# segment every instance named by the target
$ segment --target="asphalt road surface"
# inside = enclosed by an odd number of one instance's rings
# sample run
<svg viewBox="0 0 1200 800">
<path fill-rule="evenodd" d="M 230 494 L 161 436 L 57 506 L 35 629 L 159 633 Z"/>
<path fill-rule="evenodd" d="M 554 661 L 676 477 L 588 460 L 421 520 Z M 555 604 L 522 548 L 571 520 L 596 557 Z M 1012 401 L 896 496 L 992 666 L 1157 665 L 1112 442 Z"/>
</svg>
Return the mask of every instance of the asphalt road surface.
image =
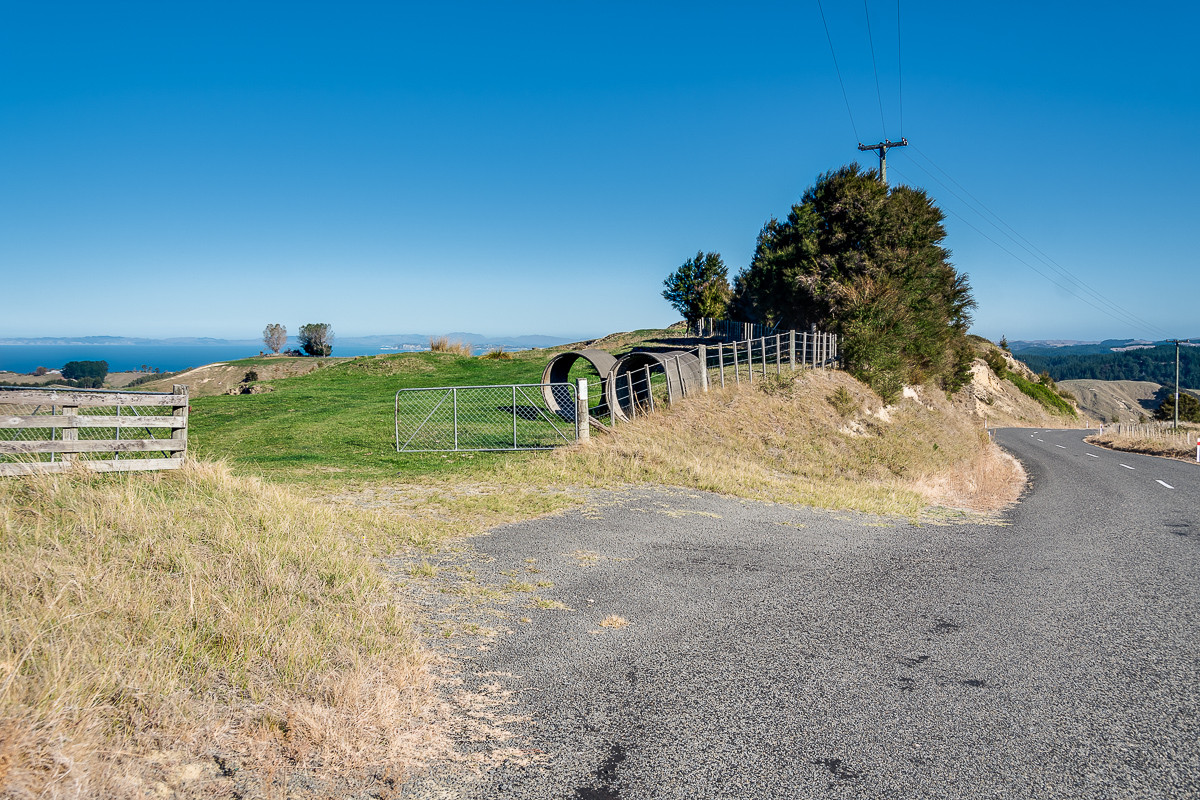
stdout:
<svg viewBox="0 0 1200 800">
<path fill-rule="evenodd" d="M 463 744 L 502 762 L 476 775 L 448 767 L 408 786 L 411 796 L 559 798 L 1200 798 L 1200 466 L 1104 450 L 1082 443 L 1083 431 L 999 430 L 997 440 L 1024 463 L 1032 481 L 1027 496 L 996 525 L 930 525 L 750 502 L 679 490 L 615 494 L 595 509 L 502 528 L 474 542 L 483 569 L 510 578 L 533 568 L 553 585 L 538 594 L 569 609 L 516 608 L 491 643 L 456 651 L 464 688 L 512 693 L 502 711 L 515 719 L 496 725 L 511 737 Z"/>
</svg>

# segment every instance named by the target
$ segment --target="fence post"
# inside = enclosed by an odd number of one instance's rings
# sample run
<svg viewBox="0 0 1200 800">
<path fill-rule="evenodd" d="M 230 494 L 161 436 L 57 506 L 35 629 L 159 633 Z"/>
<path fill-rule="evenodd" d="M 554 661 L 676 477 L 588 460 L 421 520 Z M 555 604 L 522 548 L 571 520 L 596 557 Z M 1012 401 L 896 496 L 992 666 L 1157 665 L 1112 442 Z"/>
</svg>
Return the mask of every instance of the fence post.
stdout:
<svg viewBox="0 0 1200 800">
<path fill-rule="evenodd" d="M 794 329 L 789 331 L 789 362 L 791 371 L 795 372 L 796 350 L 796 333 Z"/>
<path fill-rule="evenodd" d="M 176 452 L 175 456 L 182 459 L 186 457 L 187 427 L 189 412 L 189 391 L 187 385 L 173 385 L 173 390 L 176 405 L 173 410 L 173 416 L 185 418 L 184 427 L 173 429 L 172 434 L 172 440 L 183 442 L 183 449 Z"/>
<path fill-rule="evenodd" d="M 452 387 L 453 418 L 454 436 L 454 447 L 455 451 L 458 451 L 459 442 L 458 419 L 457 392 L 457 387 Z"/>
<path fill-rule="evenodd" d="M 838 336 L 835 332 L 832 336 L 832 343 L 833 351 L 832 356 L 835 361 L 840 361 L 839 357 L 838 344 Z"/>
<path fill-rule="evenodd" d="M 748 380 L 752 385 L 753 381 L 754 364 L 753 357 L 753 338 L 747 338 L 746 343 L 747 350 L 746 357 Z"/>
<path fill-rule="evenodd" d="M 709 384 L 707 360 L 707 349 L 705 345 L 701 344 L 698 349 L 698 354 L 701 365 L 701 391 L 707 393 L 709 390 Z"/>
<path fill-rule="evenodd" d="M 78 430 L 75 426 L 76 422 L 75 418 L 79 407 L 72 405 L 64 405 L 59 407 L 62 415 L 68 417 L 64 422 L 61 439 L 64 442 L 73 442 L 78 440 Z M 62 452 L 62 463 L 71 463 L 76 460 L 77 454 L 70 452 Z"/>
<path fill-rule="evenodd" d="M 679 358 L 677 355 L 674 360 L 679 381 L 681 397 L 686 398 L 687 394 L 686 384 L 682 372 Z"/>
<path fill-rule="evenodd" d="M 655 409 L 654 399 L 652 389 L 651 374 L 649 365 L 645 365 L 644 370 L 645 378 L 647 386 L 647 393 L 650 413 L 654 413 Z"/>
<path fill-rule="evenodd" d="M 740 374 L 737 353 L 737 343 L 735 339 L 735 341 L 731 343 L 732 350 L 735 385 L 740 385 Z"/>
<path fill-rule="evenodd" d="M 782 344 L 781 335 L 777 333 L 775 336 L 776 352 L 776 357 L 777 375 L 782 373 Z"/>
<path fill-rule="evenodd" d="M 818 334 L 816 324 L 812 323 L 809 337 L 812 347 L 812 358 L 811 363 L 813 368 L 815 369 L 818 363 L 817 342 Z"/>
<path fill-rule="evenodd" d="M 723 343 L 718 342 L 718 363 L 721 386 L 724 390 L 725 386 L 724 363 Z"/>
<path fill-rule="evenodd" d="M 513 450 L 517 449 L 518 434 L 517 425 L 516 388 L 515 383 L 512 387 L 512 405 L 513 427 Z"/>
<path fill-rule="evenodd" d="M 765 336 L 763 336 L 760 341 L 761 353 L 761 360 L 764 380 L 767 378 L 767 340 Z"/>
<path fill-rule="evenodd" d="M 577 441 L 587 441 L 590 435 L 587 403 L 588 399 L 588 384 L 586 378 L 577 378 L 576 385 L 575 421 Z"/>
<path fill-rule="evenodd" d="M 626 372 L 627 386 L 630 408 L 630 419 L 636 419 L 636 396 L 631 372 Z M 614 387 L 614 395 L 616 394 Z M 611 408 L 609 413 L 612 413 Z"/>
</svg>

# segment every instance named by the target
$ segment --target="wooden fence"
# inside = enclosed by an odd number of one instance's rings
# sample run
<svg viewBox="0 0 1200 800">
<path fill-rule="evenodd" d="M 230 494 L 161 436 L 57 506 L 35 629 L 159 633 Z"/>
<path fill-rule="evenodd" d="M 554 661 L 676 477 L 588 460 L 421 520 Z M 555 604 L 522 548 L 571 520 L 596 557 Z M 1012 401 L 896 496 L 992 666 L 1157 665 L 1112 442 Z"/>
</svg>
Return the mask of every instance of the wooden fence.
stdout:
<svg viewBox="0 0 1200 800">
<path fill-rule="evenodd" d="M 17 387 L 0 387 L 0 476 L 24 475 L 67 471 L 79 465 L 101 472 L 168 469 L 181 467 L 186 454 L 188 418 L 188 387 L 176 384 L 171 393 Z"/>
</svg>

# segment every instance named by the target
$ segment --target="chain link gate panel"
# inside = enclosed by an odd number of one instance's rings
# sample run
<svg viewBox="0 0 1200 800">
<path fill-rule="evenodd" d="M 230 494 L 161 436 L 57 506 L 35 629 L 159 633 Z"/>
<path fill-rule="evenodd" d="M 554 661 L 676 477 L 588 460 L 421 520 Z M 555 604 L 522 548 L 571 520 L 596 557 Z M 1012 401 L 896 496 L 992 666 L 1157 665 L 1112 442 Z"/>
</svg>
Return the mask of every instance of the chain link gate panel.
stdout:
<svg viewBox="0 0 1200 800">
<path fill-rule="evenodd" d="M 575 410 L 575 388 L 566 383 L 444 387 L 403 389 L 397 391 L 395 402 L 395 439 L 397 452 L 513 451 L 549 449 L 576 441 Z M 546 402 L 544 391 L 556 402 L 557 410 L 552 410 Z"/>
</svg>

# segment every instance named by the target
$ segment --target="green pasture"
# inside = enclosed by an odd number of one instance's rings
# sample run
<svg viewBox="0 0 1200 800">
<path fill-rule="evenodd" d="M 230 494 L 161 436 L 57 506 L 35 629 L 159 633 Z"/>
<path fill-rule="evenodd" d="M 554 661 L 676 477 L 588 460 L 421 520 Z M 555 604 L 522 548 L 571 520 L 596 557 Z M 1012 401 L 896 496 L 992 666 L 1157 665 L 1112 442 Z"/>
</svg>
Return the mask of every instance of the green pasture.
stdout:
<svg viewBox="0 0 1200 800">
<path fill-rule="evenodd" d="M 514 352 L 511 359 L 494 359 L 428 352 L 368 356 L 334 362 L 306 375 L 268 381 L 273 391 L 263 394 L 204 397 L 192 400 L 188 449 L 202 458 L 225 460 L 240 470 L 291 482 L 406 480 L 426 475 L 460 475 L 485 471 L 499 462 L 537 456 L 523 453 L 396 453 L 395 448 L 394 408 L 396 391 L 405 388 L 540 383 L 543 371 L 555 349 Z M 512 439 L 513 414 L 500 408 L 512 399 L 488 398 L 474 428 L 486 441 L 501 446 Z M 666 331 L 648 330 L 624 334 L 601 345 L 616 355 L 639 345 L 654 345 L 674 338 Z M 589 377 L 589 406 L 599 404 L 598 382 L 584 363 L 578 361 L 570 377 Z M 538 421 L 517 419 L 521 441 Z M 562 441 L 545 424 L 540 444 Z M 230 363 L 250 369 L 264 361 L 258 357 Z M 471 413 L 464 399 L 463 417 Z M 518 406 L 532 405 L 519 396 Z M 448 405 L 438 413 L 443 420 Z"/>
</svg>

